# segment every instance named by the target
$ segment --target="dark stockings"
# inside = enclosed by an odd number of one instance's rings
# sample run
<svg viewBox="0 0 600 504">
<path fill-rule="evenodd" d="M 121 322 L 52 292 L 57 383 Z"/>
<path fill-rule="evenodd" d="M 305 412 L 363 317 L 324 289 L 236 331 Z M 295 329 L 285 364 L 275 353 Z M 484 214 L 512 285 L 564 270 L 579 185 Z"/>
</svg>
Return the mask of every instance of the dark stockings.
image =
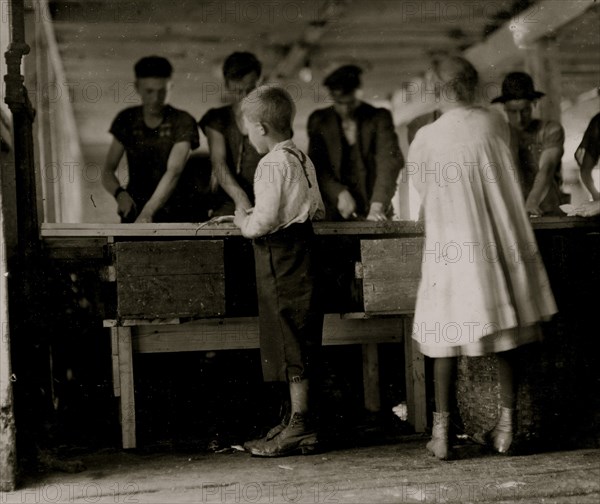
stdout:
<svg viewBox="0 0 600 504">
<path fill-rule="evenodd" d="M 442 412 L 450 412 L 450 394 L 452 387 L 456 366 L 456 358 L 452 357 L 447 358 L 434 358 L 434 377 L 435 399 L 436 411 L 441 413 Z"/>
<path fill-rule="evenodd" d="M 434 358 L 435 403 L 437 412 L 450 412 L 451 400 L 450 396 L 454 379 L 456 368 L 456 358 L 451 357 L 447 358 Z M 514 351 L 496 353 L 498 361 L 498 378 L 500 390 L 500 400 L 501 406 L 511 409 L 515 407 L 516 396 L 515 363 L 516 357 Z"/>
</svg>

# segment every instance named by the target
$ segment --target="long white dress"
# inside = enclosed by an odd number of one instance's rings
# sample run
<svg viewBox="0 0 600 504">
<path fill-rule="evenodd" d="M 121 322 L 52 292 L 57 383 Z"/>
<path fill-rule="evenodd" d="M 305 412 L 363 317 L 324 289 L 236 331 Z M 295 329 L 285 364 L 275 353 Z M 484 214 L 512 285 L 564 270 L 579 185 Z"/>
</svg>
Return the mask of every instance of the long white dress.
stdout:
<svg viewBox="0 0 600 504">
<path fill-rule="evenodd" d="M 425 243 L 423 253 L 422 276 L 418 292 L 412 337 L 422 353 L 431 357 L 446 357 L 460 355 L 476 356 L 492 352 L 505 351 L 541 338 L 538 322 L 550 318 L 557 310 L 546 273 L 526 211 L 509 147 L 509 129 L 502 116 L 497 112 L 478 107 L 463 107 L 446 112 L 437 121 L 420 129 L 410 147 L 406 169 L 422 198 L 425 222 Z"/>
</svg>

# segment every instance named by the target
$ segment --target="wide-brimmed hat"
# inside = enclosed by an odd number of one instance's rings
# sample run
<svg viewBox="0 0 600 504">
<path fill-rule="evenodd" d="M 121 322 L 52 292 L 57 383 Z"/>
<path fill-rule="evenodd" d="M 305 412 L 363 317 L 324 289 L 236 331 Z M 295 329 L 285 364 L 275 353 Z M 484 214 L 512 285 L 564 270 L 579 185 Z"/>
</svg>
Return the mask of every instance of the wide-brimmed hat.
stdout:
<svg viewBox="0 0 600 504">
<path fill-rule="evenodd" d="M 523 99 L 530 100 L 535 100 L 545 96 L 545 93 L 535 90 L 532 78 L 527 73 L 521 72 L 512 72 L 505 77 L 502 83 L 502 94 L 492 100 L 492 103 L 504 103 L 511 100 L 519 100 Z"/>
</svg>

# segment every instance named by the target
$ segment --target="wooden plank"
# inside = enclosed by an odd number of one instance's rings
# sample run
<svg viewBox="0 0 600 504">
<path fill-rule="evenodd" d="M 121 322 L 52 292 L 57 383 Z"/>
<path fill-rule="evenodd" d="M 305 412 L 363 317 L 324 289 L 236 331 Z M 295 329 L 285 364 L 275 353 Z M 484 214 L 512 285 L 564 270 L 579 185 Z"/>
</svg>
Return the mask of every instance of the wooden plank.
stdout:
<svg viewBox="0 0 600 504">
<path fill-rule="evenodd" d="M 220 350 L 229 349 L 246 349 L 259 348 L 258 317 L 241 317 L 240 318 L 204 319 L 171 326 L 139 326 L 134 329 L 133 338 L 134 351 L 141 353 L 151 353 Z M 336 345 L 393 342 L 401 342 L 403 335 L 403 323 L 401 318 L 346 319 L 334 314 L 324 316 L 323 345 Z"/>
<path fill-rule="evenodd" d="M 419 237 L 413 238 L 401 238 L 378 240 L 361 240 L 361 259 L 363 266 L 363 283 L 364 305 L 366 313 L 409 313 L 414 311 L 417 291 L 421 275 L 422 245 L 423 239 Z"/>
<path fill-rule="evenodd" d="M 112 362 L 112 366 L 113 388 L 113 393 L 115 397 L 120 397 L 121 395 L 120 381 L 119 368 L 120 364 L 119 363 L 119 355 L 111 355 Z"/>
<path fill-rule="evenodd" d="M 144 325 L 164 325 L 181 324 L 181 318 L 160 318 L 158 319 L 121 319 L 119 325 L 126 327 L 130 327 Z"/>
<path fill-rule="evenodd" d="M 362 345 L 363 369 L 363 377 L 364 405 L 366 410 L 372 412 L 377 412 L 381 410 L 379 379 L 379 370 L 378 347 L 377 343 L 367 343 Z"/>
<path fill-rule="evenodd" d="M 223 315 L 225 311 L 224 248 L 223 241 L 187 240 L 142 242 L 121 242 L 115 244 L 117 287 L 117 310 L 119 318 L 150 319 L 210 316 Z"/>
<path fill-rule="evenodd" d="M 9 321 L 9 295 L 8 277 L 9 273 L 8 258 L 7 235 L 10 230 L 7 220 L 6 202 L 3 198 L 5 194 L 0 186 L 0 492 L 14 491 L 16 485 L 17 475 L 16 428 L 14 411 L 12 366 L 11 357 L 11 336 Z M 0 166 L 4 161 L 4 153 L 0 153 Z"/>
<path fill-rule="evenodd" d="M 411 316 L 404 319 L 405 375 L 408 416 L 408 422 L 412 425 L 416 432 L 425 432 L 427 425 L 427 405 L 425 375 L 425 363 L 424 356 L 418 351 L 413 343 L 412 334 L 412 330 L 413 320 Z"/>
<path fill-rule="evenodd" d="M 494 68 L 499 66 L 503 61 L 510 59 L 519 60 L 522 56 L 522 48 L 528 47 L 538 40 L 554 33 L 561 27 L 583 14 L 588 9 L 594 5 L 594 0 L 571 0 L 567 9 L 564 0 L 542 0 L 514 17 L 497 30 L 483 42 L 473 46 L 466 50 L 464 56 L 483 74 L 494 74 Z"/>
<path fill-rule="evenodd" d="M 225 291 L 223 274 L 189 275 L 169 275 L 122 278 L 117 281 L 118 314 L 120 318 L 145 318 L 149 319 L 164 318 L 195 317 L 219 316 L 225 314 Z"/>
<path fill-rule="evenodd" d="M 115 244 L 117 278 L 122 281 L 124 277 L 166 275 L 190 275 L 199 274 L 224 273 L 223 250 L 223 241 L 202 241 L 178 240 L 163 242 L 156 241 L 122 242 Z"/>
<path fill-rule="evenodd" d="M 104 259 L 104 248 L 107 244 L 106 238 L 102 237 L 62 237 L 58 238 L 49 238 L 44 240 L 44 249 L 48 257 L 52 259 L 81 261 L 84 260 L 100 260 Z"/>
<path fill-rule="evenodd" d="M 231 223 L 215 224 L 173 223 L 128 224 L 60 223 L 61 224 L 44 223 L 41 227 L 41 237 L 52 246 L 52 242 L 48 238 L 89 237 L 153 237 L 157 238 L 168 237 L 192 237 L 201 238 L 241 236 L 239 230 Z M 407 221 L 369 222 L 314 222 L 314 229 L 316 234 L 326 236 L 381 235 L 422 235 L 424 231 L 423 223 L 419 221 Z M 547 217 L 531 218 L 532 229 L 553 229 L 586 228 L 597 230 L 600 226 L 600 218 L 566 217 Z"/>
<path fill-rule="evenodd" d="M 120 327 L 116 329 L 118 333 L 119 372 L 120 394 L 120 412 L 122 435 L 122 445 L 124 449 L 136 448 L 136 423 L 135 402 L 133 368 L 133 354 L 132 345 L 131 328 Z"/>
<path fill-rule="evenodd" d="M 112 372 L 113 384 L 113 390 L 115 397 L 120 397 L 121 394 L 120 389 L 120 372 L 119 355 L 119 351 L 118 328 L 114 327 L 110 329 L 111 341 Z"/>
</svg>

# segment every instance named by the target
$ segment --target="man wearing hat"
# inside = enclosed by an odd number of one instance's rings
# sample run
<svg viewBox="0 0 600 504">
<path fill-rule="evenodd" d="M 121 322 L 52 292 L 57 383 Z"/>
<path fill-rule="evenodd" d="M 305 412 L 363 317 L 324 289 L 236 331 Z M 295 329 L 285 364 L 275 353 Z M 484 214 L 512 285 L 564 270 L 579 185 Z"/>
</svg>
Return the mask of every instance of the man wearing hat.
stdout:
<svg viewBox="0 0 600 504">
<path fill-rule="evenodd" d="M 502 84 L 502 95 L 492 100 L 492 103 L 502 103 L 512 129 L 514 142 L 513 149 L 517 157 L 521 186 L 526 203 L 526 209 L 531 216 L 552 215 L 564 215 L 559 208 L 565 196 L 560 190 L 561 178 L 561 160 L 564 150 L 564 131 L 560 123 L 550 120 L 533 119 L 532 115 L 535 102 L 546 94 L 535 89 L 532 79 L 528 74 L 521 72 L 514 72 L 507 75 Z"/>
<path fill-rule="evenodd" d="M 360 100 L 358 94 L 362 70 L 354 65 L 346 65 L 337 69 L 322 82 L 328 89 L 334 104 L 330 107 L 314 111 L 308 120 L 309 156 L 314 163 L 329 220 L 364 219 L 381 221 L 389 218 L 391 207 L 390 202 L 396 188 L 396 180 L 404 163 L 390 112 L 386 109 L 374 107 Z"/>
</svg>

